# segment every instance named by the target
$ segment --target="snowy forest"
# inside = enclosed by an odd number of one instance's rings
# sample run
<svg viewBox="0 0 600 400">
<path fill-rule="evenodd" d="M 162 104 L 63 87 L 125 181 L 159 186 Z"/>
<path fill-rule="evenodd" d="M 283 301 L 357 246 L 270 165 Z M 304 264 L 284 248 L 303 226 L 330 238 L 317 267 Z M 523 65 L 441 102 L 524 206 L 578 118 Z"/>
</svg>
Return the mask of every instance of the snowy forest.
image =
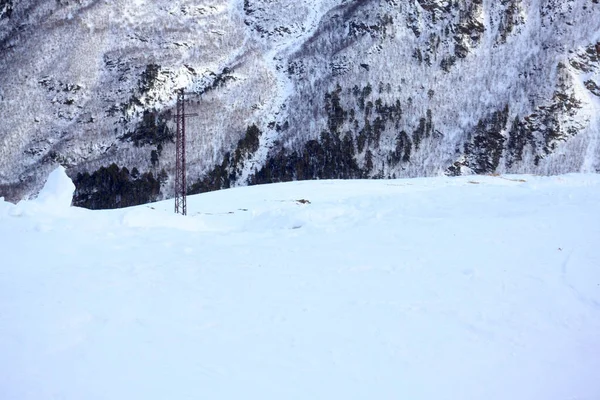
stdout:
<svg viewBox="0 0 600 400">
<path fill-rule="evenodd" d="M 175 155 L 173 118 L 177 88 L 190 92 L 185 108 L 198 116 L 187 120 L 188 192 L 197 193 L 231 187 L 280 181 L 335 178 L 379 178 L 506 173 L 551 174 L 600 171 L 600 5 L 597 0 L 278 0 L 94 1 L 0 0 L 0 195 L 11 201 L 35 196 L 49 172 L 61 164 L 77 186 L 73 204 L 93 208 L 115 208 L 172 197 Z"/>
</svg>

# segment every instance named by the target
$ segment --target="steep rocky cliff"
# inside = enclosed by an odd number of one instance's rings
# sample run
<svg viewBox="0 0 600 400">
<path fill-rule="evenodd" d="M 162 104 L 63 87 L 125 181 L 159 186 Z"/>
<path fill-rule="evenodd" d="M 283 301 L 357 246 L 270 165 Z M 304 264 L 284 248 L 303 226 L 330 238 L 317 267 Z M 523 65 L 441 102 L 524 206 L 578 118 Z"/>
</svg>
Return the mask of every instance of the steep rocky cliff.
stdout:
<svg viewBox="0 0 600 400">
<path fill-rule="evenodd" d="M 35 194 L 49 171 L 61 163 L 76 182 L 75 203 L 90 207 L 116 207 L 171 196 L 174 154 L 172 117 L 177 87 L 191 92 L 186 109 L 200 116 L 188 119 L 188 177 L 191 193 L 238 185 L 296 179 L 327 178 L 381 178 L 443 174 L 452 175 L 515 172 L 549 174 L 579 171 L 600 172 L 600 5 L 597 0 L 292 0 L 70 1 L 0 0 L 0 195 L 14 201 Z"/>
</svg>

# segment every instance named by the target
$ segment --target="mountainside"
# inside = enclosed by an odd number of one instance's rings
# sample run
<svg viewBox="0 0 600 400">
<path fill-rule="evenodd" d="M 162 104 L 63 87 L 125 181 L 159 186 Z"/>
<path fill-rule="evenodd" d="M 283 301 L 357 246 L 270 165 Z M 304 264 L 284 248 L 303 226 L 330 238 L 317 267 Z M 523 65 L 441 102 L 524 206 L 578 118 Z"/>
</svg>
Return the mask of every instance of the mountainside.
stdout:
<svg viewBox="0 0 600 400">
<path fill-rule="evenodd" d="M 12 201 L 37 193 L 47 173 L 61 163 L 76 183 L 75 204 L 95 208 L 116 207 L 146 202 L 171 195 L 175 148 L 173 120 L 176 88 L 190 92 L 186 110 L 199 115 L 188 120 L 188 182 L 192 193 L 239 185 L 296 179 L 324 178 L 393 177 L 505 172 L 548 174 L 600 171 L 600 5 L 597 0 L 329 0 L 97 1 L 0 1 L 0 195 Z"/>
</svg>

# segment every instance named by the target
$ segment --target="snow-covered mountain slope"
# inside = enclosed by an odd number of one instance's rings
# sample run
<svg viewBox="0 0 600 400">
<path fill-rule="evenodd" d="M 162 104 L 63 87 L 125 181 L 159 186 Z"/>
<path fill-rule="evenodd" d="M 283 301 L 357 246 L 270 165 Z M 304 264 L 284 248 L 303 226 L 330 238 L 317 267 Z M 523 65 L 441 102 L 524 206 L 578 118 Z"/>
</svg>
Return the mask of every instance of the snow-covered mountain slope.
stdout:
<svg viewBox="0 0 600 400">
<path fill-rule="evenodd" d="M 314 181 L 237 188 L 189 197 L 189 217 L 172 214 L 172 201 L 118 210 L 92 211 L 68 206 L 74 188 L 61 170 L 54 172 L 40 199 L 14 205 L 0 200 L 0 398 L 13 400 L 70 399 L 300 399 L 529 400 L 600 399 L 600 254 L 598 250 L 600 211 L 600 175 L 444 177 L 396 180 Z"/>
<path fill-rule="evenodd" d="M 509 172 L 549 174 L 580 171 L 595 172 L 600 168 L 600 5 L 597 0 L 364 0 L 291 0 L 69 1 L 3 0 L 0 6 L 0 193 L 13 201 L 38 192 L 44 176 L 58 164 L 64 165 L 77 186 L 75 203 L 91 207 L 120 206 L 171 195 L 174 155 L 172 114 L 177 87 L 190 92 L 187 110 L 200 116 L 188 120 L 189 189 L 194 192 L 239 185 L 292 179 L 424 176 L 428 175 Z"/>
</svg>

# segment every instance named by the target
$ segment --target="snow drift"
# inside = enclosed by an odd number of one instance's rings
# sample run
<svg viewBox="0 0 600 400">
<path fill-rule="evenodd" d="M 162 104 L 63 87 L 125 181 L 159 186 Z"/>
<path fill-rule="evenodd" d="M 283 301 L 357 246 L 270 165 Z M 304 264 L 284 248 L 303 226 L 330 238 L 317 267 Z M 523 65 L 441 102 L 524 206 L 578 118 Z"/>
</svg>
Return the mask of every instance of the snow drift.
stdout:
<svg viewBox="0 0 600 400">
<path fill-rule="evenodd" d="M 15 205 L 0 201 L 0 397 L 13 400 L 68 399 L 308 399 L 444 399 L 531 400 L 595 399 L 600 397 L 600 276 L 599 227 L 600 177 L 596 175 L 568 175 L 555 177 L 515 176 L 300 182 L 239 188 L 189 197 L 187 217 L 173 216 L 171 201 L 121 210 L 91 211 L 70 206 L 64 214 L 10 214 Z M 65 200 L 72 187 L 61 183 L 56 194 Z M 60 169 L 53 177 L 66 184 Z"/>
</svg>

